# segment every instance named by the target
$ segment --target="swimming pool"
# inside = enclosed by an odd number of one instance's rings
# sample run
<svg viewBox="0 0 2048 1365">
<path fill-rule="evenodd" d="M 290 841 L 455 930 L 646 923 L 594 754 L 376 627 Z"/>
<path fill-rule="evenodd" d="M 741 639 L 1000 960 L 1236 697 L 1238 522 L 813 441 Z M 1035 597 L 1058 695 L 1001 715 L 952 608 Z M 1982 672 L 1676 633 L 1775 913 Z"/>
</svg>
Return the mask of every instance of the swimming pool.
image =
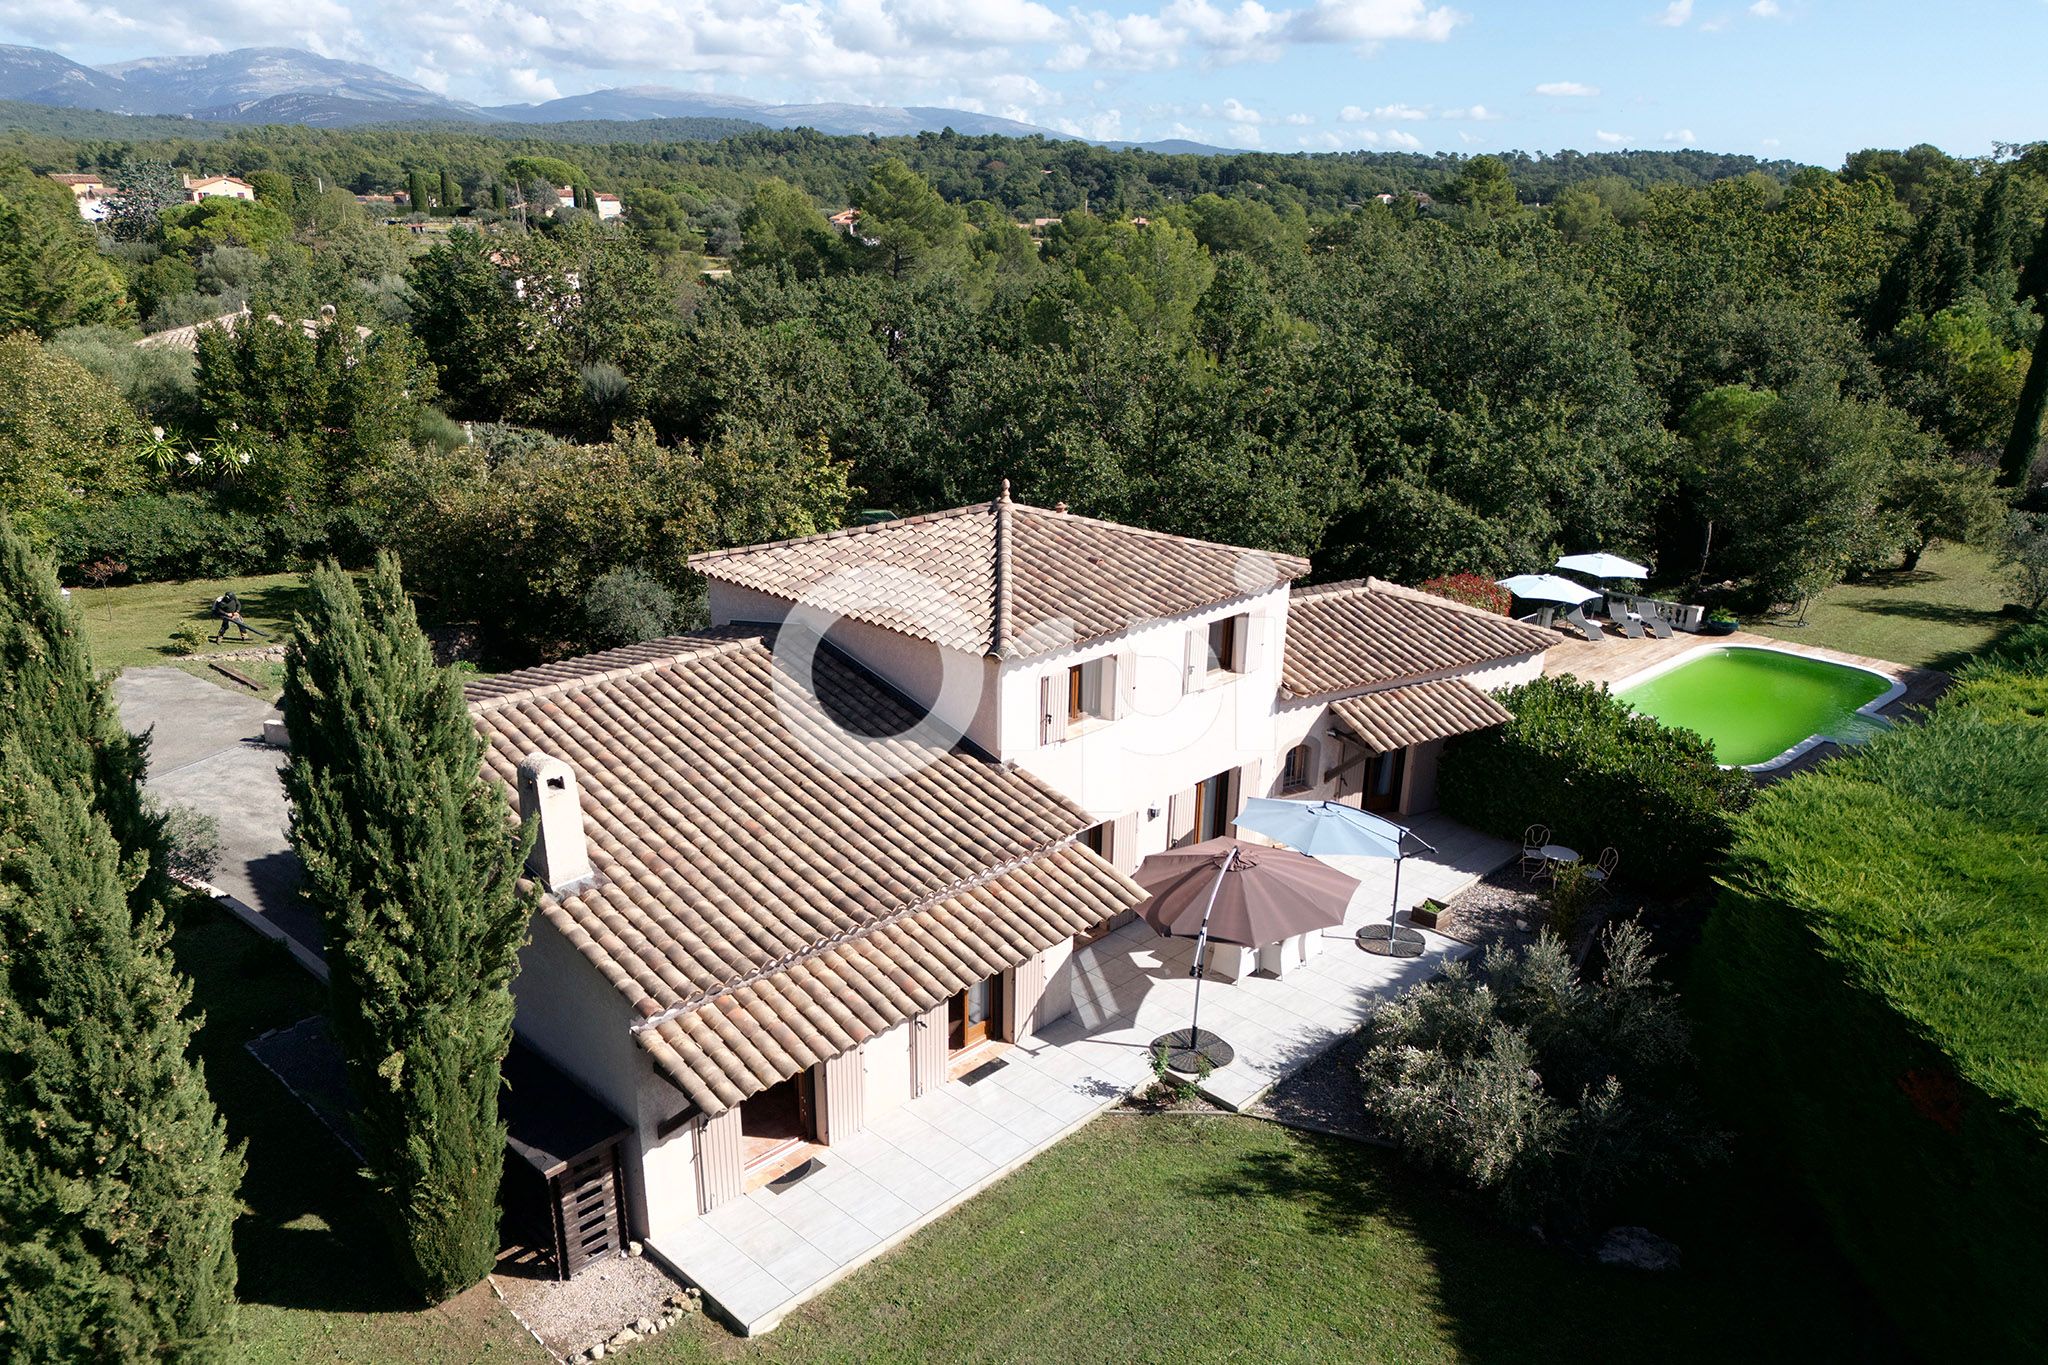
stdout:
<svg viewBox="0 0 2048 1365">
<path fill-rule="evenodd" d="M 1777 767 L 1829 738 L 1852 743 L 1880 724 L 1874 712 L 1904 692 L 1904 685 L 1870 670 L 1770 648 L 1738 645 L 1692 651 L 1625 682 L 1616 692 L 1624 702 L 1670 727 L 1694 730 L 1710 741 L 1721 764 L 1759 770 Z"/>
</svg>

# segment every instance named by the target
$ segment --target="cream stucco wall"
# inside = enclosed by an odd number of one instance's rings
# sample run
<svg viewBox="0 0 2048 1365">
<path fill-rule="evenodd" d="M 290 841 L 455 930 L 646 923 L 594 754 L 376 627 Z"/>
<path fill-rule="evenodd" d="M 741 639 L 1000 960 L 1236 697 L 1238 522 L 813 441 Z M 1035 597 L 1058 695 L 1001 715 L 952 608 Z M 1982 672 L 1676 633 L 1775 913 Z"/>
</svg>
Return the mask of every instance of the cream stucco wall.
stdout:
<svg viewBox="0 0 2048 1365">
<path fill-rule="evenodd" d="M 1266 760 L 1273 751 L 1273 717 L 1285 641 L 1286 588 L 1282 586 L 1199 612 L 1144 624 L 1111 639 L 1004 664 L 1000 677 L 1000 756 L 1037 775 L 1102 822 L 1138 810 L 1138 857 L 1165 847 L 1164 808 L 1169 798 L 1220 772 Z M 1099 658 L 1116 659 L 1123 700 L 1118 718 L 1086 723 L 1075 733 L 1046 744 L 1042 736 L 1042 679 L 1054 677 L 1056 699 L 1063 699 L 1066 669 Z M 1189 679 L 1189 650 L 1203 648 L 1210 622 L 1239 614 L 1248 618 L 1247 655 L 1239 672 Z M 1163 813 L 1158 819 L 1143 814 L 1156 805 Z"/>
<path fill-rule="evenodd" d="M 619 993 L 574 946 L 542 916 L 536 915 L 515 984 L 515 1031 L 521 1039 L 600 1098 L 633 1128 L 622 1155 L 626 1170 L 626 1209 L 634 1236 L 648 1237 L 698 1214 L 692 1126 L 685 1124 L 665 1140 L 658 1135 L 661 1124 L 690 1105 L 681 1092 L 658 1075 L 652 1059 L 631 1036 L 632 1015 Z"/>
</svg>

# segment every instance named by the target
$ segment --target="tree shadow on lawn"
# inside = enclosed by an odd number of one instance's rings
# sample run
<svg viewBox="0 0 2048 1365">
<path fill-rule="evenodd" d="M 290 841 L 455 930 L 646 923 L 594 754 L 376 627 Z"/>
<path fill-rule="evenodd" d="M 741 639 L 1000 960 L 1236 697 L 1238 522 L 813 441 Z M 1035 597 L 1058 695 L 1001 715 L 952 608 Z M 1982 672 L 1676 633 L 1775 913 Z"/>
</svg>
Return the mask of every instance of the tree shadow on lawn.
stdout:
<svg viewBox="0 0 2048 1365">
<path fill-rule="evenodd" d="M 1597 1226 L 1644 1224 L 1680 1243 L 1684 1268 L 1664 1275 L 1602 1266 L 1584 1252 L 1540 1243 L 1527 1229 L 1502 1222 L 1474 1196 L 1408 1164 L 1392 1151 L 1321 1134 L 1296 1133 L 1287 1150 L 1251 1152 L 1198 1193 L 1227 1205 L 1252 1193 L 1301 1208 L 1308 1231 L 1323 1236 L 1371 1236 L 1373 1225 L 1422 1245 L 1433 1272 L 1431 1305 L 1452 1332 L 1462 1358 L 1478 1360 L 1584 1359 L 1909 1359 L 1882 1325 L 1882 1315 L 1834 1250 L 1805 1200 L 1745 1167 L 1719 1169 L 1691 1182 L 1649 1188 L 1619 1203 Z M 1416 1292 L 1413 1280 L 1390 1293 Z"/>
<path fill-rule="evenodd" d="M 257 937 L 207 902 L 193 900 L 188 905 L 174 943 L 178 964 L 194 983 L 193 1011 L 205 1014 L 194 1045 L 205 1066 L 207 1084 L 235 1142 L 246 1144 L 247 1172 L 240 1191 L 246 1210 L 235 1225 L 239 1300 L 290 1309 L 361 1313 L 413 1311 L 423 1306 L 395 1274 L 354 1160 L 304 1106 L 245 1049 L 247 1040 L 324 1010 L 324 990 L 276 945 Z"/>
</svg>

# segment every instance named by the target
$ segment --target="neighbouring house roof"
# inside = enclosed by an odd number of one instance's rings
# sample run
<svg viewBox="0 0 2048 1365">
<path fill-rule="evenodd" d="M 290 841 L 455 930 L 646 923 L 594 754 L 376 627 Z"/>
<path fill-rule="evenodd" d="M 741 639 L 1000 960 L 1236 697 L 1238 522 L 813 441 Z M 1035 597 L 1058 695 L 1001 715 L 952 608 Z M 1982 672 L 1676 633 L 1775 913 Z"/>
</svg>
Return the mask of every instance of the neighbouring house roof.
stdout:
<svg viewBox="0 0 2048 1365">
<path fill-rule="evenodd" d="M 1308 571 L 1306 559 L 1201 541 L 1012 502 L 1005 494 L 994 502 L 850 528 L 822 535 L 694 556 L 690 565 L 705 576 L 966 652 L 1008 659 L 1034 656 L 1273 588 Z"/>
<path fill-rule="evenodd" d="M 194 189 L 209 185 L 225 184 L 253 190 L 253 186 L 238 177 L 227 175 L 206 175 L 204 176 L 184 176 L 183 183 L 185 188 Z"/>
<path fill-rule="evenodd" d="M 828 647 L 818 651 L 810 688 L 777 673 L 772 628 L 730 628 L 650 643 L 476 682 L 466 694 L 487 747 L 485 769 L 516 806 L 517 765 L 538 750 L 575 770 L 595 883 L 563 896 L 543 895 L 540 912 L 601 971 L 640 1019 L 634 1035 L 662 1072 L 703 1111 L 718 1112 L 941 1003 L 954 993 L 1138 902 L 1144 893 L 1076 839 L 1090 818 L 1033 777 L 959 744 L 947 749 L 903 735 L 920 713 L 871 675 Z M 848 734 L 886 736 L 873 742 L 892 762 L 885 773 L 864 767 Z M 790 701 L 813 696 L 838 727 L 817 725 Z"/>
<path fill-rule="evenodd" d="M 1332 702 L 1330 712 L 1372 753 L 1389 753 L 1412 745 L 1484 729 L 1510 721 L 1512 713 L 1487 693 L 1463 679 L 1446 679 L 1391 687 Z"/>
<path fill-rule="evenodd" d="M 49 173 L 49 178 L 61 184 L 72 187 L 89 186 L 101 186 L 106 184 L 100 175 L 86 173 Z"/>
<path fill-rule="evenodd" d="M 1282 681 L 1285 690 L 1297 698 L 1354 692 L 1396 681 L 1415 679 L 1543 652 L 1560 640 L 1553 632 L 1417 590 L 1371 578 L 1295 589 L 1290 600 Z"/>
</svg>

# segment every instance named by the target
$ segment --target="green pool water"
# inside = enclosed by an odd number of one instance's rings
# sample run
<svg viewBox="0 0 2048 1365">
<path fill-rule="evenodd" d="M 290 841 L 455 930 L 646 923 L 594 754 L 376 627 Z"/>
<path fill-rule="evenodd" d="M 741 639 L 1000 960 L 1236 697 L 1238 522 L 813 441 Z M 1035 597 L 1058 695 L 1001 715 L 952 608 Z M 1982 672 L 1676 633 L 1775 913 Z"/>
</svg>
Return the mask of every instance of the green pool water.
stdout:
<svg viewBox="0 0 2048 1365">
<path fill-rule="evenodd" d="M 1713 744 L 1718 760 L 1725 765 L 1746 766 L 1765 763 L 1814 735 L 1851 739 L 1868 732 L 1873 723 L 1855 712 L 1889 690 L 1889 681 L 1871 672 L 1798 655 L 1748 647 L 1728 647 L 1699 652 L 1680 665 L 1616 693 L 1626 703 L 1667 725 L 1697 731 Z"/>
</svg>

